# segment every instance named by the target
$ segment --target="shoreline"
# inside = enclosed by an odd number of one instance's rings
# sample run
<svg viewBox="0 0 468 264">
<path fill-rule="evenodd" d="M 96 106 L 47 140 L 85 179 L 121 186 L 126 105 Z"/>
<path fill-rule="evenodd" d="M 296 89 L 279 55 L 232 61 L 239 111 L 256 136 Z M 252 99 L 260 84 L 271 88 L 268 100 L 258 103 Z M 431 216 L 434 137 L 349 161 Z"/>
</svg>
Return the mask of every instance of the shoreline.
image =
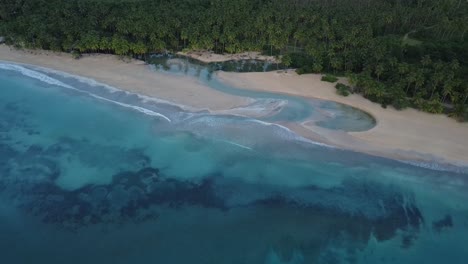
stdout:
<svg viewBox="0 0 468 264">
<path fill-rule="evenodd" d="M 37 50 L 18 50 L 5 45 L 0 44 L 0 60 L 33 65 L 67 73 L 92 79 L 105 84 L 127 91 L 179 104 L 200 110 L 210 110 L 215 111 L 243 107 L 249 105 L 252 101 L 245 98 L 226 94 L 216 91 L 189 77 L 164 75 L 155 72 L 149 65 L 142 61 L 131 59 L 125 61 L 114 55 L 100 54 L 87 54 L 79 59 L 75 59 L 69 54 L 65 53 Z"/>
<path fill-rule="evenodd" d="M 293 123 L 281 124 L 306 138 L 347 150 L 354 151 L 397 160 L 408 163 L 415 162 L 431 163 L 468 167 L 468 124 L 459 123 L 445 116 L 428 114 L 412 109 L 400 111 L 390 108 L 384 109 L 379 105 L 371 102 L 359 95 L 354 94 L 347 97 L 337 96 L 334 84 L 322 82 L 318 74 L 298 75 L 292 71 L 281 72 L 237 73 L 217 72 L 216 75 L 224 82 L 244 89 L 271 92 L 333 101 L 355 107 L 372 115 L 376 121 L 376 127 L 364 132 L 347 132 L 331 130 L 304 123 Z M 69 54 L 44 51 L 17 50 L 0 44 L 0 60 L 34 65 L 89 78 L 120 89 L 195 108 L 208 110 L 214 114 L 225 113 L 230 110 L 243 109 L 253 102 L 247 98 L 226 94 L 215 90 L 202 84 L 194 78 L 168 75 L 154 72 L 149 65 L 137 60 L 123 61 L 112 55 L 97 54 L 86 55 L 78 60 L 72 58 Z M 340 78 L 341 82 L 346 83 L 346 79 Z"/>
<path fill-rule="evenodd" d="M 352 132 L 334 131 L 305 123 L 293 125 L 294 131 L 307 138 L 315 139 L 319 137 L 327 143 L 345 149 L 400 160 L 408 160 L 426 162 L 436 162 L 440 164 L 447 164 L 465 167 L 468 166 L 468 123 L 460 123 L 455 120 L 444 115 L 434 115 L 410 108 L 402 110 L 397 110 L 392 107 L 383 108 L 378 104 L 366 99 L 357 93 L 346 97 L 336 94 L 335 83 L 321 82 L 321 74 L 309 74 L 299 75 L 290 69 L 289 71 L 258 73 L 240 73 L 218 72 L 218 77 L 225 82 L 246 89 L 279 93 L 299 96 L 307 98 L 315 98 L 337 102 L 357 108 L 371 115 L 376 120 L 376 126 L 367 131 L 359 132 Z M 339 78 L 339 82 L 348 84 L 346 78 Z"/>
</svg>

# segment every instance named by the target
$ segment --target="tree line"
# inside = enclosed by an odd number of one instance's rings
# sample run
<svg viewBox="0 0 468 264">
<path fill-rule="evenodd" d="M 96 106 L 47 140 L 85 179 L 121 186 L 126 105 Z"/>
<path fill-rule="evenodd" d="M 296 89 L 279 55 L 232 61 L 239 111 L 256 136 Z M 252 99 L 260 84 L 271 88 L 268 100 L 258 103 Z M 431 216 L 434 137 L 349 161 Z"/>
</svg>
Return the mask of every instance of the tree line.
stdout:
<svg viewBox="0 0 468 264">
<path fill-rule="evenodd" d="M 349 76 L 357 91 L 373 101 L 401 108 L 410 106 L 434 113 L 445 112 L 460 118 L 466 117 L 468 100 L 468 2 L 461 0 L 132 0 L 0 0 L 0 35 L 6 36 L 7 43 L 26 48 L 38 48 L 71 52 L 99 52 L 123 55 L 141 55 L 155 52 L 204 49 L 222 53 L 233 53 L 245 51 L 260 51 L 272 55 L 280 55 L 285 65 L 298 68 L 298 73 L 323 72 Z"/>
</svg>

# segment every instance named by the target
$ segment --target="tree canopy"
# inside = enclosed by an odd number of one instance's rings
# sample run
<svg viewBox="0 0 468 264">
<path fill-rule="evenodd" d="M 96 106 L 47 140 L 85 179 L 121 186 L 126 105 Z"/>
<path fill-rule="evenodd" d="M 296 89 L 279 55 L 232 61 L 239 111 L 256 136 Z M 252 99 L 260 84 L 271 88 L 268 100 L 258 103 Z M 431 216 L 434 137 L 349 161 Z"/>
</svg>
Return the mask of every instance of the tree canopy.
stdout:
<svg viewBox="0 0 468 264">
<path fill-rule="evenodd" d="M 246 51 L 260 51 L 273 55 L 283 55 L 285 64 L 298 68 L 300 73 L 323 72 L 350 76 L 357 92 L 374 101 L 399 108 L 411 106 L 433 113 L 447 112 L 454 116 L 465 117 L 468 111 L 468 2 L 460 0 L 129 0 L 0 0 L 0 35 L 6 36 L 7 43 L 28 48 L 38 48 L 72 52 L 100 52 L 124 55 L 138 55 L 169 50 L 204 49 L 230 53 Z"/>
</svg>

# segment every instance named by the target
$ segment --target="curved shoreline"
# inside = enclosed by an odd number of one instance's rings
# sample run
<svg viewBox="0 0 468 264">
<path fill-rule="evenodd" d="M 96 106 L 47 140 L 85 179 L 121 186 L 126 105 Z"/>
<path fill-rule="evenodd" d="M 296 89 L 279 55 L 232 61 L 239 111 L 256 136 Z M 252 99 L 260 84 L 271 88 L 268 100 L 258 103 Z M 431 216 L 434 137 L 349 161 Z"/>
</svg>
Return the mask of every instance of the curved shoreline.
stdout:
<svg viewBox="0 0 468 264">
<path fill-rule="evenodd" d="M 462 124 L 444 116 L 426 114 L 413 109 L 398 111 L 391 109 L 384 109 L 358 95 L 343 97 L 336 94 L 333 84 L 321 82 L 320 75 L 298 75 L 288 70 L 288 72 L 246 73 L 234 73 L 218 72 L 217 75 L 225 82 L 242 88 L 333 101 L 361 109 L 373 116 L 377 123 L 375 127 L 365 132 L 351 132 L 335 131 L 307 124 L 282 124 L 303 137 L 345 149 L 398 160 L 428 163 L 449 164 L 457 166 L 468 166 L 468 124 Z M 200 109 L 209 109 L 215 113 L 247 106 L 251 103 L 247 98 L 226 94 L 207 87 L 192 78 L 159 74 L 153 71 L 141 61 L 133 60 L 125 62 L 112 55 L 89 55 L 77 61 L 67 54 L 42 51 L 24 51 L 11 49 L 4 45 L 0 45 L 0 60 L 31 64 L 97 80 L 124 90 Z"/>
<path fill-rule="evenodd" d="M 376 126 L 369 130 L 361 132 L 346 132 L 333 131 L 315 126 L 309 126 L 302 124 L 294 130 L 305 137 L 310 137 L 309 133 L 320 136 L 327 143 L 346 149 L 399 160 L 412 160 L 426 162 L 434 162 L 459 166 L 468 166 L 468 123 L 460 123 L 444 115 L 433 115 L 413 109 L 397 110 L 391 107 L 384 109 L 378 104 L 372 102 L 357 94 L 344 97 L 337 94 L 334 84 L 320 81 L 322 75 L 316 74 L 297 75 L 294 71 L 280 71 L 278 72 L 256 73 L 235 73 L 219 72 L 218 76 L 224 81 L 232 85 L 254 90 L 274 92 L 333 101 L 354 107 L 370 114 L 376 121 Z M 347 83 L 346 78 L 340 78 L 340 82 Z"/>
</svg>

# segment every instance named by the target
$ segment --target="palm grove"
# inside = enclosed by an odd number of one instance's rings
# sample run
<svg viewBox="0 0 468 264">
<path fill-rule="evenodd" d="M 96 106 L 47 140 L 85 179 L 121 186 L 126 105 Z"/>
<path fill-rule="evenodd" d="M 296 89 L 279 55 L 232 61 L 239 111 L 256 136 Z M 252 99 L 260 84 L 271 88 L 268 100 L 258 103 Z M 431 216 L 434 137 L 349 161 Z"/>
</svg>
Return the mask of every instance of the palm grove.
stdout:
<svg viewBox="0 0 468 264">
<path fill-rule="evenodd" d="M 349 76 L 355 91 L 374 101 L 399 108 L 411 106 L 433 113 L 445 112 L 459 118 L 466 118 L 468 110 L 468 2 L 464 0 L 131 0 L 122 1 L 100 0 L 0 0 L 0 35 L 6 36 L 6 41 L 19 47 L 48 49 L 71 52 L 102 52 L 136 56 L 155 52 L 204 49 L 230 53 L 255 50 L 274 55 L 281 55 L 284 65 L 298 68 L 298 73 L 325 72 Z"/>
</svg>

